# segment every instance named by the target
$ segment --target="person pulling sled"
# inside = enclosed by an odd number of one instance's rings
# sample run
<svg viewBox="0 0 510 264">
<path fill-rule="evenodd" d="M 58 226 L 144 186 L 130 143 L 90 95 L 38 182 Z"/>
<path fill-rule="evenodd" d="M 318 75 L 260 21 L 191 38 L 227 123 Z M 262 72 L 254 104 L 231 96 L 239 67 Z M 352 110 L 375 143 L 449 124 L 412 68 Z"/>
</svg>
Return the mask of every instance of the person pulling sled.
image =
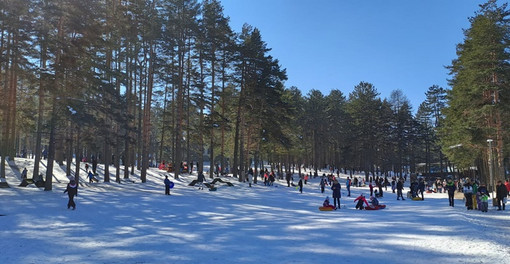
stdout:
<svg viewBox="0 0 510 264">
<path fill-rule="evenodd" d="M 357 197 L 354 201 L 355 202 L 357 202 L 356 207 L 356 209 L 363 210 L 364 208 L 363 202 L 368 207 L 369 205 L 364 195 L 362 193 L 361 195 Z"/>
</svg>

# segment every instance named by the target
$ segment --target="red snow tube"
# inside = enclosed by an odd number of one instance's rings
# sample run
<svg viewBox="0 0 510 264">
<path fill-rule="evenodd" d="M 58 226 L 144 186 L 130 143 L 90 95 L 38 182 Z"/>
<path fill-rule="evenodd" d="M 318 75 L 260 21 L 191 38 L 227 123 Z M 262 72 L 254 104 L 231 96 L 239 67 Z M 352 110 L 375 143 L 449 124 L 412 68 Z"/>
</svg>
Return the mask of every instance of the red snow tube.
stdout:
<svg viewBox="0 0 510 264">
<path fill-rule="evenodd" d="M 363 208 L 366 210 L 377 210 L 386 208 L 386 205 L 382 204 L 375 206 L 374 207 L 370 206 Z"/>
</svg>

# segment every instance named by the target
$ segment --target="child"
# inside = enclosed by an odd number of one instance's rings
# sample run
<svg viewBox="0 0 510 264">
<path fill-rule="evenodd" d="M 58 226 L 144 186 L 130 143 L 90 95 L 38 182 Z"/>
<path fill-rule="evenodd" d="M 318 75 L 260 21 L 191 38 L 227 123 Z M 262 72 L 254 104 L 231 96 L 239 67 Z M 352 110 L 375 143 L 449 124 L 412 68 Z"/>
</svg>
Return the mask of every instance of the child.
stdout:
<svg viewBox="0 0 510 264">
<path fill-rule="evenodd" d="M 329 197 L 326 197 L 325 201 L 323 203 L 323 207 L 329 207 L 336 210 L 335 206 L 331 205 L 329 199 Z"/>
<path fill-rule="evenodd" d="M 67 207 L 69 210 L 72 206 L 72 210 L 74 210 L 76 209 L 76 205 L 74 201 L 74 197 L 77 196 L 77 185 L 74 179 L 75 178 L 71 178 L 64 193 L 68 193 L 69 200 L 68 201 Z"/>
<path fill-rule="evenodd" d="M 489 197 L 487 193 L 485 193 L 485 192 L 481 194 L 480 199 L 481 200 L 480 209 L 483 212 L 488 212 L 488 201 Z"/>
<path fill-rule="evenodd" d="M 304 192 L 303 191 L 303 179 L 300 179 L 298 183 L 300 193 Z"/>
<path fill-rule="evenodd" d="M 90 183 L 92 183 L 94 178 L 94 176 L 91 171 L 88 171 L 89 184 Z"/>
<path fill-rule="evenodd" d="M 379 202 L 377 198 L 372 196 L 371 196 L 369 200 L 373 207 L 375 207 L 379 205 Z"/>
</svg>

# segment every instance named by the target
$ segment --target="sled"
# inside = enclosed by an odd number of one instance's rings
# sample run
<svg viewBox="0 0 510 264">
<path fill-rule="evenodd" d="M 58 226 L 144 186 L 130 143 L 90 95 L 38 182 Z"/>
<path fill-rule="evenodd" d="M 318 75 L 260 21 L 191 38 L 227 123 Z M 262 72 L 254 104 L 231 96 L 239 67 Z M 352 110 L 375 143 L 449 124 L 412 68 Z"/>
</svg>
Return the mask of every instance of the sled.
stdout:
<svg viewBox="0 0 510 264">
<path fill-rule="evenodd" d="M 415 197 L 413 198 L 412 199 L 412 200 L 416 201 L 420 201 L 423 199 L 420 197 Z"/>
<path fill-rule="evenodd" d="M 373 206 L 369 206 L 364 208 L 366 210 L 374 210 L 385 209 L 386 207 L 386 205 L 382 204 L 379 205 L 371 207 Z"/>
<path fill-rule="evenodd" d="M 170 181 L 169 187 L 171 190 L 174 186 L 174 182 Z"/>
<path fill-rule="evenodd" d="M 335 209 L 331 207 L 319 207 L 319 210 L 322 211 L 332 211 Z"/>
</svg>

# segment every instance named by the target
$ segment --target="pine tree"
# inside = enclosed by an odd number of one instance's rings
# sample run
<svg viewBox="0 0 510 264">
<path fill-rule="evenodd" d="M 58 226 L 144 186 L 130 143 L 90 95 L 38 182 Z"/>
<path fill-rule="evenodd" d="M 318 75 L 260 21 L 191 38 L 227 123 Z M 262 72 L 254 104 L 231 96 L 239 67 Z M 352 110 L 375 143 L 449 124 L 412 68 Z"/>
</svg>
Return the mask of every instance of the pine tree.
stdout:
<svg viewBox="0 0 510 264">
<path fill-rule="evenodd" d="M 373 166 L 375 162 L 375 158 L 377 137 L 375 131 L 377 131 L 379 122 L 377 117 L 377 113 L 381 107 L 381 102 L 378 96 L 379 94 L 374 86 L 370 83 L 364 82 L 360 82 L 350 94 L 347 106 L 347 110 L 352 118 L 352 132 L 355 136 L 353 142 L 354 146 L 353 150 L 357 156 L 356 156 L 353 164 L 357 165 L 359 169 L 364 170 L 367 181 L 368 179 L 369 172 L 373 171 Z"/>
<path fill-rule="evenodd" d="M 508 135 L 505 131 L 508 124 L 505 117 L 508 113 L 509 88 L 508 84 L 510 68 L 509 62 L 510 56 L 508 49 L 510 41 L 507 3 L 497 7 L 496 0 L 491 0 L 480 6 L 474 17 L 470 18 L 471 27 L 464 31 L 465 38 L 463 43 L 457 46 L 457 57 L 449 67 L 452 78 L 450 82 L 452 89 L 449 95 L 449 105 L 445 110 L 445 124 L 441 130 L 441 138 L 443 150 L 451 161 L 455 162 L 460 168 L 468 169 L 476 160 L 487 156 L 487 139 L 494 139 L 499 171 L 496 177 L 500 179 L 504 176 L 503 167 L 504 142 L 508 141 Z M 463 148 L 449 148 L 460 144 Z"/>
</svg>

